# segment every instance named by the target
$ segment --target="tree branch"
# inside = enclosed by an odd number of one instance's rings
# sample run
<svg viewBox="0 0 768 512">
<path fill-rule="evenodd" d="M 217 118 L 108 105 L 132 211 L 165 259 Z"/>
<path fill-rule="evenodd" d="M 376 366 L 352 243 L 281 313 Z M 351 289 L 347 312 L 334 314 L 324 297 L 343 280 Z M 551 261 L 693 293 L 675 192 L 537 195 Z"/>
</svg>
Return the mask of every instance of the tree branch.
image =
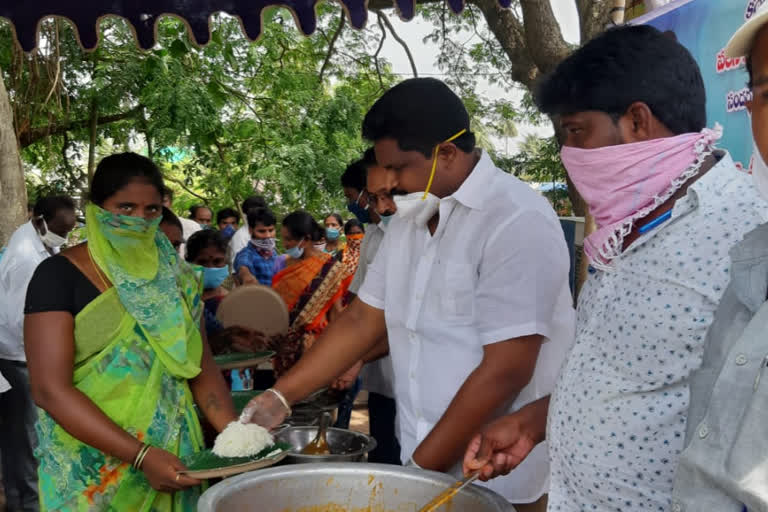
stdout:
<svg viewBox="0 0 768 512">
<path fill-rule="evenodd" d="M 581 43 L 584 44 L 600 33 L 604 31 L 611 21 L 610 12 L 615 2 L 608 0 L 576 0 L 577 8 L 579 14 Z"/>
<path fill-rule="evenodd" d="M 382 36 L 377 49 L 373 57 L 380 87 L 382 89 L 384 89 L 383 79 L 381 74 L 379 60 L 379 55 L 383 47 L 384 43 L 386 39 L 386 31 L 382 21 L 380 17 L 378 19 L 378 23 L 382 33 Z"/>
<path fill-rule="evenodd" d="M 345 25 L 346 18 L 344 9 L 342 8 L 340 13 L 340 17 L 338 26 L 331 39 L 329 43 L 329 48 L 321 68 L 319 75 L 319 82 L 322 83 L 326 70 L 329 64 L 335 49 L 335 45 L 339 37 L 342 32 Z"/>
<path fill-rule="evenodd" d="M 22 149 L 46 137 L 54 135 L 61 135 L 64 131 L 71 130 L 77 130 L 89 127 L 91 118 L 69 122 L 60 122 L 54 123 L 44 126 L 23 130 L 18 136 L 19 144 Z M 142 108 L 140 105 L 126 112 L 97 118 L 97 125 L 107 124 L 127 119 L 133 117 Z"/>
<path fill-rule="evenodd" d="M 563 38 L 560 27 L 554 15 L 550 1 L 532 0 L 520 0 L 522 10 L 525 42 L 529 53 L 536 65 L 542 73 L 549 73 L 572 51 Z"/>
<path fill-rule="evenodd" d="M 540 71 L 534 62 L 528 50 L 525 39 L 525 30 L 522 23 L 515 15 L 512 10 L 503 8 L 499 5 L 497 0 L 471 0 L 481 10 L 491 31 L 497 39 L 507 55 L 512 65 L 512 79 L 526 87 L 529 91 L 533 90 L 536 80 L 540 74 Z"/>
<path fill-rule="evenodd" d="M 210 202 L 210 199 L 203 196 L 195 192 L 186 186 L 184 182 L 176 178 L 169 176 L 163 176 L 164 180 L 169 181 L 178 185 L 184 190 L 188 193 L 199 199 L 207 204 Z"/>
<path fill-rule="evenodd" d="M 409 60 L 412 70 L 414 77 L 418 78 L 418 73 L 416 65 L 412 54 L 406 42 L 398 35 L 390 21 L 384 12 L 380 10 L 375 11 L 379 19 L 379 21 L 383 20 L 393 37 L 403 48 Z"/>
</svg>

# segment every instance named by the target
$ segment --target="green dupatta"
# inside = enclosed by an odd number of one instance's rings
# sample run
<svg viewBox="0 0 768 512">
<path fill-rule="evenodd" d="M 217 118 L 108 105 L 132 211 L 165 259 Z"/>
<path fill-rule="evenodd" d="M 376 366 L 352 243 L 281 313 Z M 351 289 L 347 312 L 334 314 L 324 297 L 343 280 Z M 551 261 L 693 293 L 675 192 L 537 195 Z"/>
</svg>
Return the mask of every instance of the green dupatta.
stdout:
<svg viewBox="0 0 768 512">
<path fill-rule="evenodd" d="M 93 218 L 99 212 L 88 207 L 88 245 L 93 258 L 115 285 L 100 295 L 83 309 L 75 318 L 75 368 L 73 378 L 75 387 L 86 395 L 114 422 L 139 439 L 181 457 L 203 449 L 203 438 L 187 379 L 198 374 L 202 347 L 199 329 L 202 310 L 200 278 L 190 267 L 181 261 L 163 234 L 153 234 L 151 247 L 155 252 L 156 270 L 139 276 L 115 265 L 115 248 L 100 228 L 104 218 Z M 73 438 L 45 412 L 40 410 L 38 432 L 39 485 L 41 510 L 95 511 L 194 511 L 201 489 L 195 488 L 173 494 L 159 493 L 151 488 L 142 472 L 133 470 L 131 466 Z M 176 314 L 166 315 L 171 308 Z M 142 298 L 140 303 L 130 301 Z"/>
</svg>

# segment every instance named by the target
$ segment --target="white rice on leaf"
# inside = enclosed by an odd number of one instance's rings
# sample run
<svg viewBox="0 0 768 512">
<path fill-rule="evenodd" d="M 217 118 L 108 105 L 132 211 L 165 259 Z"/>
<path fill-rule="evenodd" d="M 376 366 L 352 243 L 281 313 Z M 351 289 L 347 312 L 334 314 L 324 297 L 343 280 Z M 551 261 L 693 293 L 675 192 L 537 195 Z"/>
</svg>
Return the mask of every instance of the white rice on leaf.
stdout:
<svg viewBox="0 0 768 512">
<path fill-rule="evenodd" d="M 245 424 L 238 421 L 233 421 L 217 436 L 212 452 L 216 455 L 222 457 L 247 457 L 257 454 L 266 448 L 274 444 L 273 436 L 264 428 L 255 424 Z"/>
</svg>

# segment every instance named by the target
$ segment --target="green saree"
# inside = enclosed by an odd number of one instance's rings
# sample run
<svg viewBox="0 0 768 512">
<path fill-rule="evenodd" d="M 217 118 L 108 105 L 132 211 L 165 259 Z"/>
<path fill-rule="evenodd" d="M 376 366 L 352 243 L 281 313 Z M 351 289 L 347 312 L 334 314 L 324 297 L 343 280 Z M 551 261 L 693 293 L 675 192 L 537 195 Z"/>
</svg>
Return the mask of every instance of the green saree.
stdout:
<svg viewBox="0 0 768 512">
<path fill-rule="evenodd" d="M 192 269 L 180 261 L 165 237 L 151 232 L 152 247 L 156 252 L 156 271 L 137 276 L 115 266 L 113 262 L 124 256 L 109 253 L 116 250 L 94 228 L 101 220 L 95 215 L 105 215 L 103 210 L 94 210 L 88 205 L 89 249 L 94 260 L 114 284 L 84 308 L 75 318 L 75 367 L 73 377 L 74 386 L 88 397 L 115 423 L 142 441 L 181 457 L 204 448 L 201 427 L 193 406 L 193 398 L 187 380 L 198 374 L 202 347 L 199 329 L 202 310 L 200 279 Z M 94 511 L 155 511 L 162 512 L 195 510 L 201 489 L 194 488 L 172 494 L 158 492 L 151 488 L 143 473 L 125 463 L 73 438 L 44 411 L 40 410 L 37 428 L 39 439 L 38 456 L 41 510 Z M 119 247 L 125 253 L 132 252 Z"/>
</svg>

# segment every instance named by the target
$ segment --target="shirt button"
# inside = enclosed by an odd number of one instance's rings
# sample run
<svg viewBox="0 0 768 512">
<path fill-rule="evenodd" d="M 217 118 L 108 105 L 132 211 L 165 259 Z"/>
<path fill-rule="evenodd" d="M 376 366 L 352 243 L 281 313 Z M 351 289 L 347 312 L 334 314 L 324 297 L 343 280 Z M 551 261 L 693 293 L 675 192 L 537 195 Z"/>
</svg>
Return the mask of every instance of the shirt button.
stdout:
<svg viewBox="0 0 768 512">
<path fill-rule="evenodd" d="M 702 423 L 702 424 L 699 429 L 699 436 L 702 440 L 703 439 L 707 437 L 709 433 L 709 429 L 707 423 Z"/>
<path fill-rule="evenodd" d="M 740 366 L 742 366 L 746 364 L 748 360 L 747 361 L 747 357 L 743 354 L 738 354 L 736 358 L 735 359 L 735 363 Z"/>
</svg>

